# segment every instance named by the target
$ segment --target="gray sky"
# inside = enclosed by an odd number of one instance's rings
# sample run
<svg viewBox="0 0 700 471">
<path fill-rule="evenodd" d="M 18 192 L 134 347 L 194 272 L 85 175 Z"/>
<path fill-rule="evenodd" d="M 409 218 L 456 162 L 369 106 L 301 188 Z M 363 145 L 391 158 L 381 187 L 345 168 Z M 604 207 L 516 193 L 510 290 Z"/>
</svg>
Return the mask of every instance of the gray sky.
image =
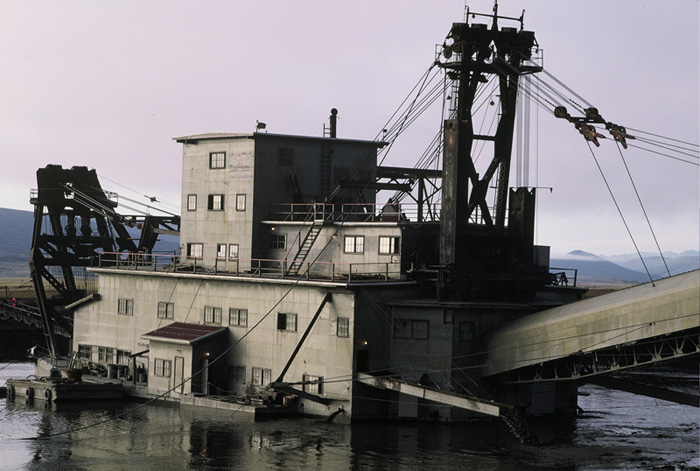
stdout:
<svg viewBox="0 0 700 471">
<path fill-rule="evenodd" d="M 0 5 L 0 149 L 5 171 L 0 172 L 0 207 L 30 210 L 29 189 L 36 186 L 35 171 L 48 164 L 85 165 L 98 170 L 104 187 L 128 196 L 151 195 L 180 206 L 181 148 L 171 137 L 206 132 L 253 132 L 256 119 L 267 123 L 270 133 L 320 135 L 332 107 L 339 108 L 339 137 L 373 139 L 434 59 L 435 45 L 442 43 L 452 23 L 464 20 L 462 1 L 281 1 L 254 2 L 208 1 L 74 1 L 26 2 L 1 0 Z M 699 143 L 699 1 L 691 0 L 666 2 L 634 0 L 570 2 L 539 0 L 535 2 L 501 0 L 499 14 L 518 17 L 525 7 L 525 28 L 533 31 L 544 52 L 544 68 L 596 107 L 607 120 L 632 128 L 694 143 Z M 533 127 L 537 166 L 534 162 L 529 184 L 555 188 L 540 193 L 537 243 L 551 246 L 554 254 L 580 249 L 601 255 L 635 251 L 583 139 L 571 125 L 541 110 Z M 698 167 L 631 148 L 624 154 L 663 251 L 698 249 Z M 614 143 L 607 139 L 595 151 L 642 251 L 656 250 Z M 440 112 L 423 118 L 402 135 L 386 164 L 412 167 L 440 126 Z M 490 13 L 493 1 L 468 1 L 471 11 Z"/>
</svg>

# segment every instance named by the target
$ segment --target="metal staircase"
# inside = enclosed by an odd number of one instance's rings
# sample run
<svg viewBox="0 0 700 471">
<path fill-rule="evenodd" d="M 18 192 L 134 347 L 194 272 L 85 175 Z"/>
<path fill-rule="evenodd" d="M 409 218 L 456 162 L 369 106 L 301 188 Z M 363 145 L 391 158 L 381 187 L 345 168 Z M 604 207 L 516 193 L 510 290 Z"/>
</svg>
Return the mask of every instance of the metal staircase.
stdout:
<svg viewBox="0 0 700 471">
<path fill-rule="evenodd" d="M 311 249 L 318 237 L 323 226 L 323 220 L 314 220 L 312 225 L 301 244 L 299 250 L 287 271 L 287 275 L 297 275 L 299 272 Z"/>
</svg>

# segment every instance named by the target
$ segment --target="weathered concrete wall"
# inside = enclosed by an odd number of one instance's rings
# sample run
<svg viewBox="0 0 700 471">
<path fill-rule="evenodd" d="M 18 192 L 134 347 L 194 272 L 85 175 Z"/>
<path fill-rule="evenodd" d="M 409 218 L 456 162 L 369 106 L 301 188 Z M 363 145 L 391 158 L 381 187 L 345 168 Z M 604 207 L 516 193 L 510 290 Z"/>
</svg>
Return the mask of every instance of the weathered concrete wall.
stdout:
<svg viewBox="0 0 700 471">
<path fill-rule="evenodd" d="M 132 272 L 103 269 L 99 271 L 100 300 L 80 308 L 76 312 L 74 348 L 77 352 L 79 345 L 93 345 L 135 352 L 148 348 L 151 344 L 140 336 L 175 321 L 197 324 L 204 324 L 204 306 L 221 307 L 221 325 L 228 325 L 230 333 L 228 344 L 219 348 L 223 356 L 215 362 L 213 351 L 210 381 L 221 390 L 238 394 L 259 392 L 264 388 L 251 385 L 252 368 L 270 369 L 271 381 L 277 379 L 328 291 L 333 291 L 332 300 L 326 304 L 314 326 L 284 378 L 288 382 L 302 381 L 305 374 L 327 378 L 340 378 L 349 380 L 324 384 L 323 396 L 342 401 L 330 407 L 304 400 L 306 412 L 324 414 L 334 411 L 341 403 L 351 414 L 349 399 L 352 393 L 351 377 L 353 364 L 354 320 L 355 301 L 353 292 L 344 290 L 339 284 L 301 283 L 291 288 L 291 282 L 197 275 Z M 229 308 L 248 309 L 247 326 L 229 325 Z M 295 331 L 278 329 L 278 313 L 296 314 L 297 322 Z M 133 315 L 117 315 L 117 299 L 131 296 L 135 302 Z M 157 319 L 158 301 L 174 302 L 174 319 Z M 229 375 L 229 366 L 245 367 L 245 382 L 236 382 Z M 337 336 L 337 321 L 339 317 L 349 318 L 349 336 Z M 196 352 L 186 362 L 185 371 L 197 372 L 200 359 Z M 158 347 L 173 358 L 184 354 L 185 350 L 174 346 Z M 154 388 L 166 391 L 173 380 L 157 379 Z M 154 353 L 139 361 L 148 361 L 149 376 L 152 377 Z"/>
</svg>

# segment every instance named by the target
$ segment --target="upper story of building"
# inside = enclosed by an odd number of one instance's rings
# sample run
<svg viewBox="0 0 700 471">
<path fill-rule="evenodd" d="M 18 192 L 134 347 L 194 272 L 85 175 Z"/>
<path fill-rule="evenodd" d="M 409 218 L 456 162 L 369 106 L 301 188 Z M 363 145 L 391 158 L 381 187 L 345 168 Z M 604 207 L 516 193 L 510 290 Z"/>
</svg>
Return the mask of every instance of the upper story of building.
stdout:
<svg viewBox="0 0 700 471">
<path fill-rule="evenodd" d="M 260 267 L 260 261 L 265 259 L 265 269 L 278 269 L 289 272 L 289 265 L 299 258 L 299 253 L 305 240 L 309 250 L 300 255 L 304 262 L 311 252 L 317 252 L 331 240 L 342 240 L 342 244 L 336 244 L 317 262 L 336 263 L 371 263 L 387 260 L 399 253 L 397 217 L 383 217 L 385 223 L 393 228 L 367 235 L 368 226 L 380 221 L 375 216 L 375 190 L 364 186 L 337 189 L 339 182 L 351 180 L 366 182 L 374 180 L 377 169 L 377 151 L 384 143 L 373 141 L 342 139 L 331 137 L 312 137 L 255 132 L 251 133 L 210 133 L 173 138 L 183 145 L 182 204 L 180 235 L 181 251 L 184 258 L 205 268 L 221 271 L 237 271 Z M 328 265 L 322 270 L 331 273 L 335 270 Z M 333 191 L 333 203 L 325 203 Z M 347 222 L 338 224 L 341 214 Z M 296 274 L 301 266 L 295 266 L 292 271 Z"/>
</svg>

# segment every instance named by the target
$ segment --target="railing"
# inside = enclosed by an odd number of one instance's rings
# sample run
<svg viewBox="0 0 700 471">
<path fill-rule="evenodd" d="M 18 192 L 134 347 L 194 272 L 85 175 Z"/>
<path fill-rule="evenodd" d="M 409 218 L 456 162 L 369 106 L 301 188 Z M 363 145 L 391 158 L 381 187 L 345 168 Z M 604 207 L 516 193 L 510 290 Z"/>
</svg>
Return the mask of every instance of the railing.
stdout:
<svg viewBox="0 0 700 471">
<path fill-rule="evenodd" d="M 189 273 L 266 278 L 275 278 L 296 279 L 300 277 L 307 280 L 344 281 L 395 281 L 404 279 L 402 272 L 402 264 L 397 262 L 355 263 L 322 262 L 316 261 L 302 262 L 298 274 L 292 275 L 288 274 L 288 269 L 294 260 L 258 259 L 224 259 L 197 257 L 189 257 L 176 254 L 110 253 L 99 253 L 98 268 L 114 268 L 122 270 L 145 271 L 173 273 Z"/>
<path fill-rule="evenodd" d="M 300 204 L 282 204 L 276 205 L 277 210 L 270 213 L 269 219 L 277 221 L 309 222 L 311 213 L 315 221 L 381 222 L 396 222 L 400 221 L 415 222 L 440 222 L 442 208 L 441 203 L 425 203 L 421 206 L 417 203 L 412 202 L 408 203 L 403 202 L 399 203 L 349 203 L 338 205 L 322 203 Z M 484 224 L 484 219 L 481 208 L 477 206 L 470 215 L 469 222 L 473 224 Z M 489 211 L 492 218 L 494 217 L 494 208 L 489 207 Z"/>
<path fill-rule="evenodd" d="M 558 268 L 550 267 L 550 273 L 553 277 L 550 285 L 557 286 L 568 286 L 577 287 L 577 274 L 578 270 L 569 268 Z M 573 284 L 570 283 L 573 279 Z"/>
</svg>

